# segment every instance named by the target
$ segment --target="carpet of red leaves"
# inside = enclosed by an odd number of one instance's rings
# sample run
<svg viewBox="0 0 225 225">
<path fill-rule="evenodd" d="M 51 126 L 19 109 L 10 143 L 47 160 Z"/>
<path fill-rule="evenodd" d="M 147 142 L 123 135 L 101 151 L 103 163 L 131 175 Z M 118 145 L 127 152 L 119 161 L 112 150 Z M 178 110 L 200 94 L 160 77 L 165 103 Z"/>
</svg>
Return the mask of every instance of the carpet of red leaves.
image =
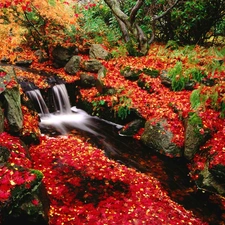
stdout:
<svg viewBox="0 0 225 225">
<path fill-rule="evenodd" d="M 54 225 L 71 224 L 150 224 L 206 224 L 196 217 L 191 212 L 185 209 L 180 205 L 172 201 L 156 179 L 119 164 L 105 157 L 103 151 L 92 146 L 79 136 L 70 136 L 53 138 L 42 137 L 41 143 L 30 148 L 31 157 L 34 164 L 34 168 L 40 170 L 44 175 L 43 181 L 48 192 L 51 204 L 50 213 L 50 224 Z M 184 118 L 191 111 L 190 98 L 191 91 L 173 92 L 163 86 L 158 78 L 143 77 L 146 81 L 150 83 L 154 91 L 151 95 L 139 87 L 136 82 L 130 81 L 121 76 L 120 71 L 121 66 L 128 66 L 132 68 L 141 69 L 148 67 L 162 71 L 173 67 L 178 59 L 184 63 L 187 62 L 187 56 L 169 59 L 169 55 L 157 57 L 160 46 L 153 45 L 147 57 L 126 57 L 102 62 L 107 69 L 107 77 L 102 79 L 105 85 L 121 89 L 120 96 L 99 96 L 96 88 L 80 90 L 83 97 L 90 102 L 104 99 L 110 107 L 113 99 L 122 96 L 126 96 L 132 99 L 132 105 L 146 120 L 165 117 L 168 121 L 168 127 L 174 134 L 174 143 L 182 147 L 184 143 L 184 128 L 177 113 L 172 109 L 171 104 L 181 111 Z M 224 119 L 220 119 L 218 112 L 208 108 L 201 114 L 203 121 L 203 126 L 217 129 L 212 138 L 205 147 L 212 146 L 211 153 L 217 152 L 214 158 L 216 162 L 224 163 L 224 141 L 225 134 L 224 130 L 225 124 Z M 57 73 L 69 83 L 79 79 L 79 73 L 75 76 L 68 76 L 62 69 L 56 70 L 50 67 L 48 62 L 39 65 L 35 59 L 32 67 L 52 71 Z M 47 88 L 46 82 L 42 76 L 35 76 L 31 73 L 18 70 L 16 75 L 33 81 L 39 88 Z M 25 123 L 25 134 L 29 128 L 29 123 L 32 128 L 31 130 L 36 130 L 38 124 L 32 123 L 28 114 Z M 10 138 L 2 141 L 11 147 L 18 141 Z M 201 67 L 212 58 L 199 57 Z M 15 155 L 13 163 L 21 164 L 20 159 Z M 22 154 L 23 151 L 17 151 L 13 154 Z M 220 75 L 225 77 L 224 71 Z M 16 143 L 16 148 L 21 148 Z M 201 168 L 201 160 L 198 164 Z"/>
<path fill-rule="evenodd" d="M 40 145 L 31 147 L 30 152 L 35 169 L 40 170 L 44 175 L 44 183 L 47 189 L 51 204 L 50 213 L 50 224 L 54 225 L 69 224 L 154 224 L 206 224 L 192 214 L 192 212 L 185 209 L 180 205 L 172 201 L 156 179 L 136 171 L 107 158 L 102 150 L 92 146 L 80 137 L 70 136 L 58 138 L 43 137 Z"/>
</svg>

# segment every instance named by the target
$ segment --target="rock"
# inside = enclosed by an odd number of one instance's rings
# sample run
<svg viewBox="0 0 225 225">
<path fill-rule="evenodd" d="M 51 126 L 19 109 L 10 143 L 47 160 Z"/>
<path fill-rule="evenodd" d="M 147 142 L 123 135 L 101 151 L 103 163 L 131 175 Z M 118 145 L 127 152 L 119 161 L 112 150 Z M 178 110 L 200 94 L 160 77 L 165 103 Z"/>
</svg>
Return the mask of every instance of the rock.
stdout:
<svg viewBox="0 0 225 225">
<path fill-rule="evenodd" d="M 0 67 L 0 94 L 5 91 L 7 85 L 11 82 L 12 78 L 16 78 L 15 77 L 14 71 L 12 67 L 8 67 L 3 69 L 4 68 Z"/>
<path fill-rule="evenodd" d="M 88 72 L 95 72 L 97 73 L 102 67 L 103 66 L 101 62 L 95 59 L 89 59 L 91 60 L 84 61 L 82 65 L 82 69 Z"/>
<path fill-rule="evenodd" d="M 182 154 L 182 149 L 172 142 L 173 134 L 172 132 L 164 128 L 166 127 L 168 123 L 167 123 L 166 119 L 162 119 L 157 122 L 153 121 L 155 120 L 147 121 L 145 124 L 144 132 L 141 136 L 141 141 L 147 146 L 156 150 L 156 151 L 166 155 L 174 157 L 181 156 Z"/>
<path fill-rule="evenodd" d="M 97 59 L 101 59 L 105 60 L 110 58 L 110 53 L 106 50 L 99 44 L 92 44 L 90 47 L 89 54 L 90 58 Z"/>
<path fill-rule="evenodd" d="M 99 69 L 97 78 L 100 80 L 106 76 L 107 69 L 103 66 Z"/>
<path fill-rule="evenodd" d="M 7 67 L 7 68 L 3 70 L 0 68 L 1 73 L 3 74 L 0 78 L 0 86 L 1 90 L 0 94 L 2 93 L 4 101 L 3 100 L 0 104 L 4 110 L 4 115 L 7 119 L 10 131 L 14 133 L 15 132 L 19 132 L 22 128 L 23 123 L 23 119 L 21 107 L 21 100 L 19 88 L 18 83 L 17 84 L 15 73 L 13 67 Z M 2 83 L 1 80 L 5 80 Z"/>
<path fill-rule="evenodd" d="M 8 149 L 5 147 L 0 145 L 0 165 L 2 163 L 6 163 L 9 157 L 10 157 L 10 153 Z"/>
<path fill-rule="evenodd" d="M 170 88 L 172 86 L 172 82 L 170 78 L 168 76 L 167 70 L 166 72 L 165 70 L 161 72 L 163 73 L 160 74 L 161 83 L 165 86 Z"/>
<path fill-rule="evenodd" d="M 121 69 L 120 73 L 127 79 L 131 80 L 133 81 L 138 80 L 139 76 L 142 72 L 141 70 L 137 69 L 133 69 L 127 66 L 127 67 Z"/>
<path fill-rule="evenodd" d="M 68 48 L 58 45 L 53 49 L 52 54 L 53 60 L 53 64 L 55 68 L 60 68 L 65 66 L 68 61 L 69 63 L 69 61 L 72 56 L 76 54 L 76 47 L 72 47 Z"/>
<path fill-rule="evenodd" d="M 21 100 L 20 96 L 19 87 L 13 87 L 15 88 L 7 89 L 5 90 L 4 95 L 4 96 L 6 100 L 6 118 L 7 118 L 10 131 L 10 132 L 15 133 L 19 132 L 22 129 L 23 125 L 23 117 L 21 107 Z"/>
<path fill-rule="evenodd" d="M 79 56 L 72 56 L 72 57 L 69 61 L 65 66 L 64 68 L 66 72 L 67 73 L 71 75 L 73 75 L 80 70 L 81 57 Z"/>
<path fill-rule="evenodd" d="M 200 133 L 197 127 L 198 127 L 198 124 L 194 124 L 191 122 L 191 118 L 189 115 L 185 128 L 185 138 L 184 151 L 184 155 L 188 160 L 192 159 L 198 150 L 199 150 L 200 146 L 206 142 L 210 136 L 210 131 L 208 130 L 204 130 L 202 127 L 203 134 L 200 134 Z"/>
<path fill-rule="evenodd" d="M 18 66 L 29 67 L 32 63 L 34 61 L 30 60 L 18 60 L 20 61 L 15 61 L 15 64 Z"/>
<path fill-rule="evenodd" d="M 41 63 L 48 61 L 49 59 L 45 52 L 39 49 L 40 50 L 35 51 L 35 53 L 34 53 L 38 58 L 38 62 Z"/>
<path fill-rule="evenodd" d="M 46 194 L 44 195 L 42 185 L 42 181 L 43 175 L 39 171 L 31 169 L 20 167 L 22 166 L 9 166 L 6 164 L 2 164 L 1 168 L 6 168 L 9 174 L 16 174 L 17 178 L 21 177 L 19 184 L 11 185 L 7 186 L 11 187 L 9 199 L 7 199 L 6 203 L 1 204 L 0 209 L 1 223 L 2 225 L 15 224 L 21 222 L 21 224 L 30 224 L 36 225 L 40 224 L 47 225 L 48 220 L 47 213 L 49 208 L 49 204 L 46 204 L 47 193 L 45 189 Z M 33 176 L 32 180 L 27 181 L 23 177 L 26 176 Z M 3 176 L 7 176 L 4 173 Z M 45 196 L 44 199 L 42 196 Z"/>
<path fill-rule="evenodd" d="M 2 107 L 2 103 L 0 101 L 0 132 L 1 134 L 4 130 L 4 117 L 5 119 L 4 115 L 4 111 Z"/>
<path fill-rule="evenodd" d="M 10 62 L 10 58 L 9 58 L 5 56 L 3 57 L 2 57 L 0 61 L 3 63 L 7 63 Z"/>
<path fill-rule="evenodd" d="M 225 193 L 224 180 L 222 182 L 218 180 L 217 179 L 214 175 L 216 175 L 212 173 L 218 173 L 219 170 L 215 168 L 213 170 L 215 171 L 212 171 L 212 169 L 209 169 L 209 165 L 210 164 L 206 163 L 204 169 L 199 172 L 198 177 L 199 177 L 196 181 L 196 186 L 197 184 L 198 188 L 221 195 L 221 196 L 225 197 Z"/>
<path fill-rule="evenodd" d="M 84 88 L 90 88 L 95 86 L 96 84 L 96 78 L 90 75 L 84 73 L 80 75 L 80 86 Z"/>
<path fill-rule="evenodd" d="M 124 126 L 119 132 L 120 135 L 125 136 L 132 136 L 136 134 L 140 129 L 140 128 L 144 127 L 145 122 L 143 122 L 145 121 L 141 119 L 137 119 L 135 120 L 134 120 Z"/>
</svg>

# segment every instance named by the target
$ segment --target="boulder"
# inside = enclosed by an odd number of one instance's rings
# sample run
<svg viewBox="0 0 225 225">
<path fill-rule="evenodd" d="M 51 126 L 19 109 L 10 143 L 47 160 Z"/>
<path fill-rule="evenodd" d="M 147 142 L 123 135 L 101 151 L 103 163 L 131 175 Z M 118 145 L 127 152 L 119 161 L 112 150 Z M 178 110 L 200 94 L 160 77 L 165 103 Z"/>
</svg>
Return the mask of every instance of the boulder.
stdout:
<svg viewBox="0 0 225 225">
<path fill-rule="evenodd" d="M 25 60 L 21 60 L 15 61 L 15 64 L 18 66 L 28 67 L 32 64 L 33 60 L 23 59 Z"/>
<path fill-rule="evenodd" d="M 10 131 L 10 132 L 15 133 L 19 132 L 22 129 L 23 125 L 23 117 L 21 107 L 21 99 L 20 97 L 19 86 L 8 89 L 5 90 L 4 95 L 6 102 L 6 116 L 8 123 Z"/>
<path fill-rule="evenodd" d="M 2 107 L 2 103 L 0 101 L 0 132 L 1 134 L 4 130 L 4 111 Z"/>
<path fill-rule="evenodd" d="M 6 116 L 10 131 L 10 132 L 15 133 L 15 132 L 19 132 L 22 128 L 23 124 L 23 119 L 21 107 L 21 100 L 19 88 L 18 84 L 16 80 L 16 76 L 13 67 L 8 67 L 3 70 L 4 69 L 0 68 L 0 73 L 2 74 L 0 77 L 0 88 L 1 92 L 0 93 L 2 96 L 2 102 L 0 99 L 0 101 L 1 110 L 0 115 L 3 120 Z M 1 131 L 2 129 L 2 125 L 0 127 Z"/>
<path fill-rule="evenodd" d="M 96 78 L 93 76 L 89 75 L 85 73 L 82 73 L 80 76 L 80 86 L 84 88 L 90 88 L 95 86 L 96 84 Z"/>
<path fill-rule="evenodd" d="M 90 58 L 97 59 L 101 59 L 105 60 L 110 58 L 110 53 L 99 44 L 93 44 L 90 46 L 89 53 Z"/>
<path fill-rule="evenodd" d="M 49 59 L 46 53 L 43 51 L 39 49 L 40 50 L 36 50 L 34 54 L 37 56 L 39 64 L 40 63 L 42 63 L 48 61 L 46 60 L 50 60 Z"/>
<path fill-rule="evenodd" d="M 218 194 L 224 197 L 225 197 L 225 190 L 224 183 L 224 179 L 223 179 L 221 183 L 221 178 L 224 178 L 224 167 L 220 169 L 217 167 L 216 169 L 216 167 L 212 169 L 209 168 L 209 164 L 207 161 L 206 163 L 203 170 L 201 170 L 198 174 L 198 179 L 196 180 L 196 184 L 200 189 Z M 218 174 L 220 177 L 220 179 L 217 178 Z M 222 169 L 222 173 L 219 172 L 221 172 L 221 170 Z M 221 175 L 222 174 L 222 177 Z"/>
<path fill-rule="evenodd" d="M 166 119 L 160 119 L 159 121 L 155 122 L 154 120 L 148 121 L 145 124 L 144 132 L 141 136 L 141 141 L 147 146 L 156 150 L 156 151 L 169 156 L 174 157 L 181 156 L 182 154 L 182 149 L 172 142 L 173 137 L 173 133 L 165 128 L 168 124 Z"/>
<path fill-rule="evenodd" d="M 89 59 L 91 60 L 87 60 L 82 63 L 82 69 L 88 72 L 93 72 L 97 73 L 102 67 L 103 66 L 101 62 L 99 60 L 93 59 Z"/>
<path fill-rule="evenodd" d="M 205 143 L 208 139 L 210 136 L 210 131 L 202 128 L 201 129 L 203 133 L 201 134 L 198 129 L 198 124 L 193 124 L 191 120 L 191 119 L 190 115 L 186 123 L 185 130 L 185 137 L 184 152 L 184 156 L 189 160 L 191 160 L 199 149 L 201 145 Z M 199 127 L 200 129 L 200 126 Z"/>
<path fill-rule="evenodd" d="M 53 49 L 52 53 L 53 61 L 53 66 L 56 68 L 60 68 L 65 66 L 68 61 L 69 63 L 70 58 L 74 55 L 76 54 L 76 47 L 70 47 L 68 48 L 58 45 Z"/>
<path fill-rule="evenodd" d="M 80 69 L 81 57 L 79 56 L 72 56 L 72 57 L 65 66 L 64 68 L 66 72 L 67 73 L 71 75 L 73 75 L 77 73 Z"/>
<path fill-rule="evenodd" d="M 140 129 L 141 128 L 143 128 L 145 123 L 143 119 L 136 119 L 132 121 L 125 125 L 119 132 L 120 135 L 123 136 L 132 136 L 136 134 Z"/>
</svg>

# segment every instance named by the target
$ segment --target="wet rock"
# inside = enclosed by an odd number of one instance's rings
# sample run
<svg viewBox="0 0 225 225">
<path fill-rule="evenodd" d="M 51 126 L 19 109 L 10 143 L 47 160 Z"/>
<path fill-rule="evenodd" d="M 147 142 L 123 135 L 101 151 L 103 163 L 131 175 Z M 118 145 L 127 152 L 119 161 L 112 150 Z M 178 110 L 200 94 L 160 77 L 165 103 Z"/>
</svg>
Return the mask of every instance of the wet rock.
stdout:
<svg viewBox="0 0 225 225">
<path fill-rule="evenodd" d="M 172 142 L 173 137 L 173 133 L 165 128 L 168 124 L 166 120 L 167 119 L 162 119 L 156 122 L 154 120 L 148 121 L 145 124 L 144 132 L 143 133 L 141 137 L 141 141 L 147 146 L 156 150 L 156 151 L 166 155 L 174 157 L 181 156 L 182 154 L 182 149 Z"/>
<path fill-rule="evenodd" d="M 137 120 L 132 121 L 124 126 L 120 131 L 119 134 L 123 136 L 132 136 L 136 134 L 140 129 L 141 128 L 143 128 L 145 124 L 144 120 L 140 119 L 135 119 Z"/>
<path fill-rule="evenodd" d="M 95 59 L 89 59 L 91 60 L 84 61 L 82 64 L 82 69 L 88 72 L 95 72 L 97 73 L 102 67 L 103 66 L 101 62 Z"/>
<path fill-rule="evenodd" d="M 77 73 L 80 69 L 81 57 L 79 56 L 72 56 L 72 57 L 65 66 L 64 68 L 66 72 L 67 73 L 71 75 L 73 75 Z"/>
<path fill-rule="evenodd" d="M 222 196 L 225 196 L 225 192 L 224 179 L 222 181 L 217 179 L 219 174 L 220 178 L 223 178 L 223 174 L 221 177 L 221 175 L 219 167 L 215 167 L 211 169 L 209 169 L 209 165 L 208 161 L 205 165 L 204 169 L 200 171 L 198 175 L 198 179 L 196 181 L 198 188 L 211 192 L 216 193 Z M 224 174 L 224 170 L 223 168 L 223 172 Z"/>
<path fill-rule="evenodd" d="M 90 58 L 97 59 L 101 59 L 105 60 L 110 58 L 110 53 L 99 44 L 92 44 L 90 47 L 89 54 Z"/>
</svg>

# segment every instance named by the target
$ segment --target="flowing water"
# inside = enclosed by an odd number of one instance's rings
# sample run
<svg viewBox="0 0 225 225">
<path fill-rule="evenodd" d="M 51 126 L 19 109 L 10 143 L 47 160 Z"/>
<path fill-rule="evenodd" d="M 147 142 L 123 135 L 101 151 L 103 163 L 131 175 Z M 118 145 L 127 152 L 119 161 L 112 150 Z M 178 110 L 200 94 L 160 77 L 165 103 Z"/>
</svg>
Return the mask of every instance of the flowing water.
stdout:
<svg viewBox="0 0 225 225">
<path fill-rule="evenodd" d="M 40 96 L 40 93 L 36 90 L 29 91 L 28 95 L 33 101 L 37 101 L 40 108 L 41 117 L 40 126 L 43 132 L 54 135 L 65 135 L 75 130 L 85 136 L 94 145 L 104 150 L 106 155 L 110 158 L 115 160 L 122 164 L 135 168 L 139 171 L 156 178 L 161 182 L 162 186 L 166 189 L 172 200 L 173 200 L 183 205 L 186 209 L 190 209 L 198 216 L 211 224 L 221 224 L 223 213 L 216 201 L 218 201 L 217 196 L 209 193 L 205 193 L 197 189 L 194 183 L 190 181 L 188 174 L 188 170 L 186 166 L 187 162 L 182 159 L 172 159 L 157 153 L 152 149 L 147 148 L 138 141 L 130 137 L 125 137 L 118 134 L 120 129 L 122 128 L 122 125 L 117 124 L 94 117 L 89 115 L 84 111 L 75 107 L 71 107 L 68 94 L 64 84 L 63 84 L 53 86 L 53 95 L 56 112 L 54 113 L 49 113 L 44 103 L 44 99 Z"/>
</svg>

